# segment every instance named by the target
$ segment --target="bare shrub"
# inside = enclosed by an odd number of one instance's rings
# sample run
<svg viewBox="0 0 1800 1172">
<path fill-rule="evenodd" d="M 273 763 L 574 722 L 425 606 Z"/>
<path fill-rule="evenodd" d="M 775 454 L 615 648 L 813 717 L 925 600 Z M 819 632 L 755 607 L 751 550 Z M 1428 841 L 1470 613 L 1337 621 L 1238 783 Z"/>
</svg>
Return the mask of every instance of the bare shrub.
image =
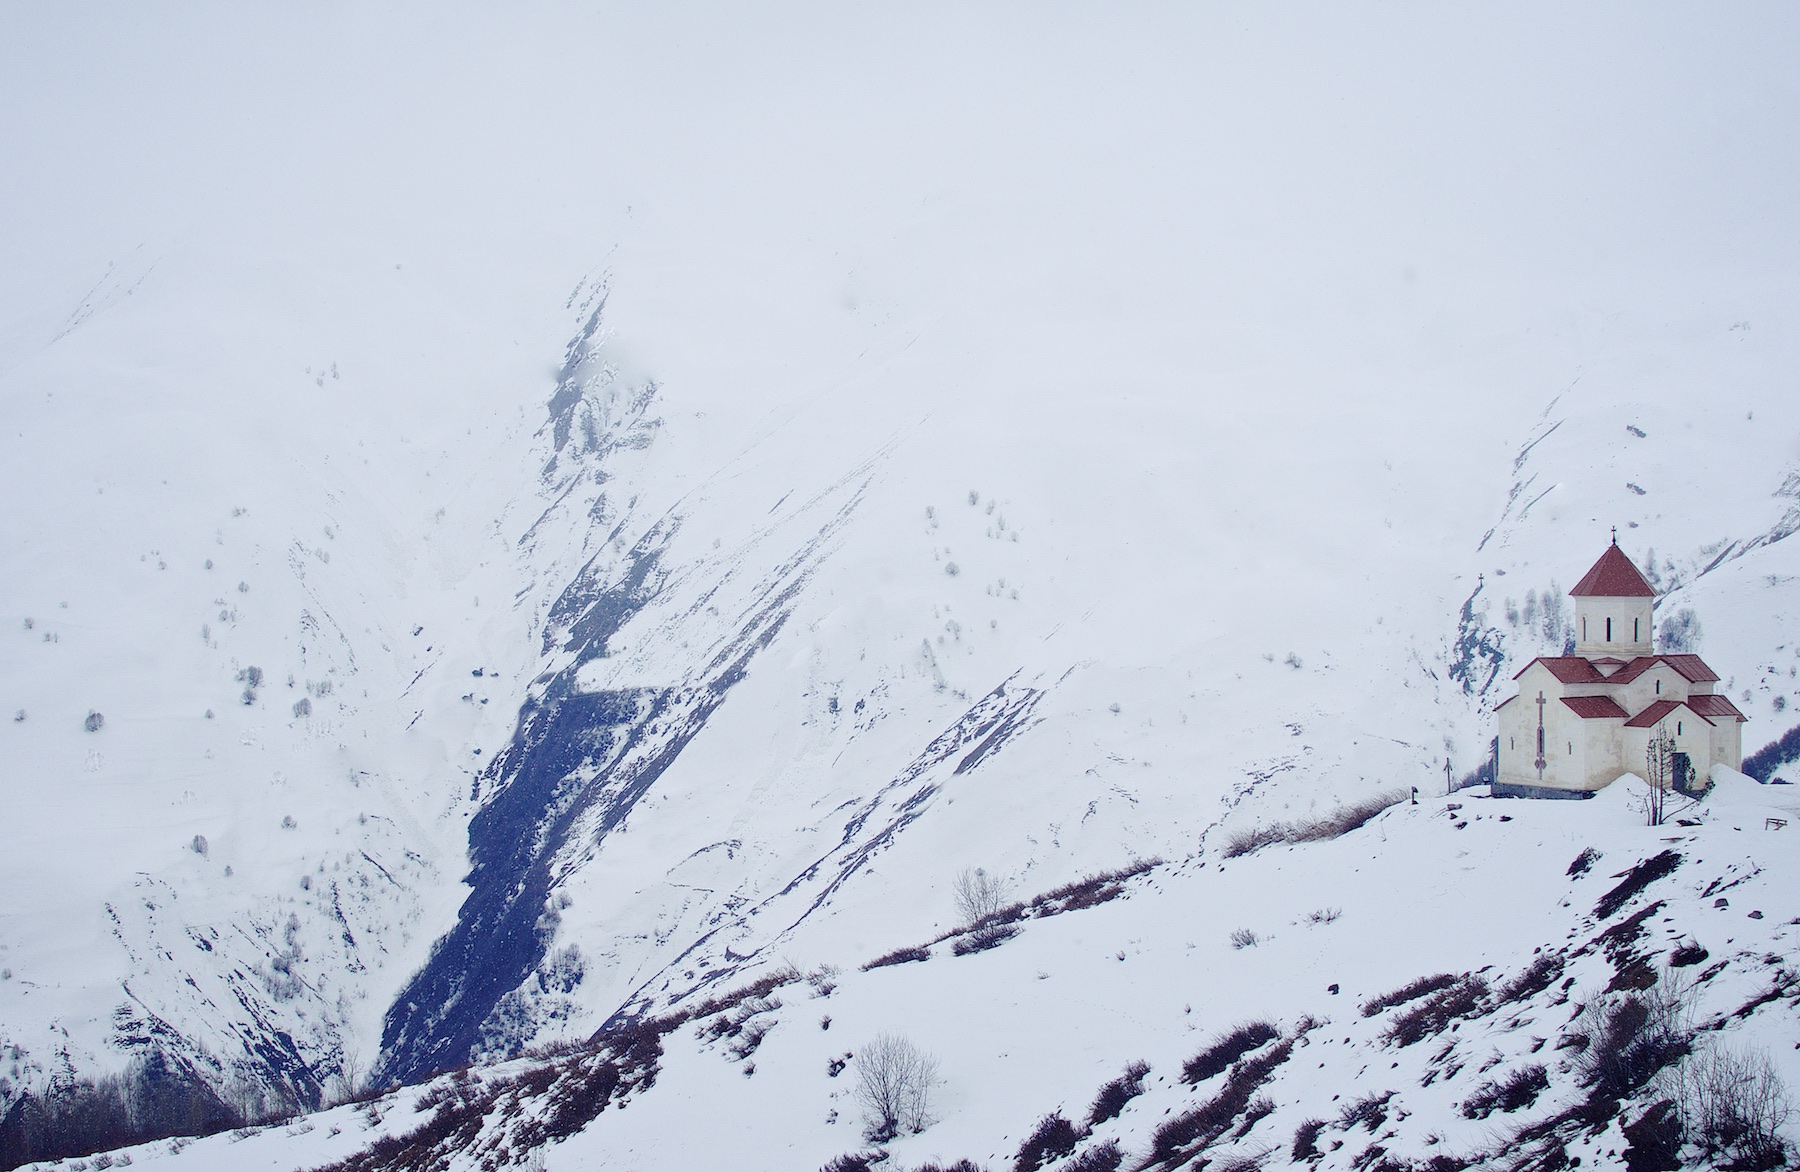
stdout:
<svg viewBox="0 0 1800 1172">
<path fill-rule="evenodd" d="M 929 1103 L 931 1091 L 941 1080 L 936 1059 L 922 1052 L 907 1039 L 883 1033 L 854 1057 L 858 1080 L 855 1094 L 864 1112 L 867 1138 L 872 1142 L 887 1142 L 904 1131 L 922 1132 L 931 1122 Z"/>
<path fill-rule="evenodd" d="M 1128 866 L 1115 870 L 1090 874 L 1080 879 L 1034 897 L 1029 902 L 1030 912 L 1035 918 L 1093 907 L 1124 894 L 1124 882 L 1161 865 L 1162 859 L 1154 858 L 1134 859 Z"/>
<path fill-rule="evenodd" d="M 1462 1105 L 1462 1114 L 1468 1119 L 1483 1119 L 1496 1111 L 1511 1113 L 1531 1105 L 1543 1090 L 1548 1089 L 1549 1083 L 1545 1068 L 1539 1064 L 1532 1064 L 1520 1068 L 1501 1080 L 1489 1082 L 1476 1090 Z"/>
<path fill-rule="evenodd" d="M 1258 1151 L 1229 1153 L 1206 1165 L 1215 1172 L 1259 1172 L 1272 1154 L 1272 1148 Z"/>
<path fill-rule="evenodd" d="M 1274 1070 L 1290 1057 L 1294 1043 L 1288 1039 L 1257 1055 L 1236 1062 L 1214 1098 L 1199 1106 L 1171 1117 L 1159 1125 L 1153 1133 L 1151 1153 L 1144 1160 L 1145 1167 L 1157 1163 L 1171 1166 L 1211 1147 L 1252 1105 L 1253 1097 L 1270 1078 Z"/>
<path fill-rule="evenodd" d="M 885 1151 L 876 1150 L 862 1153 L 849 1153 L 833 1158 L 821 1167 L 820 1172 L 868 1172 L 889 1157 Z"/>
<path fill-rule="evenodd" d="M 1239 1025 L 1228 1031 L 1184 1064 L 1181 1076 L 1183 1083 L 1194 1085 L 1223 1072 L 1249 1052 L 1279 1037 L 1279 1032 L 1271 1022 L 1259 1021 Z"/>
<path fill-rule="evenodd" d="M 1248 947 L 1254 946 L 1260 942 L 1260 937 L 1253 931 L 1247 928 L 1238 928 L 1231 933 L 1229 939 L 1233 948 L 1239 950 Z"/>
<path fill-rule="evenodd" d="M 1361 827 L 1388 808 L 1408 799 L 1408 791 L 1390 790 L 1336 809 L 1321 817 L 1290 823 L 1276 823 L 1242 829 L 1229 836 L 1222 853 L 1225 858 L 1237 858 L 1277 843 L 1309 843 L 1335 839 Z"/>
<path fill-rule="evenodd" d="M 1322 841 L 1337 838 L 1361 827 L 1391 806 L 1407 800 L 1409 794 L 1401 789 L 1379 793 L 1371 797 L 1339 808 L 1319 819 L 1296 823 L 1290 828 L 1289 841 L 1300 843 Z"/>
<path fill-rule="evenodd" d="M 100 731 L 104 726 L 105 720 L 104 715 L 97 711 L 89 711 L 83 722 L 84 730 L 91 733 Z"/>
<path fill-rule="evenodd" d="M 1276 823 L 1266 825 L 1250 827 L 1236 831 L 1228 837 L 1223 852 L 1223 857 L 1228 859 L 1241 857 L 1267 846 L 1288 841 L 1289 828 L 1283 824 Z"/>
<path fill-rule="evenodd" d="M 1371 1093 L 1345 1105 L 1340 1112 L 1339 1124 L 1347 1130 L 1359 1125 L 1365 1125 L 1372 1132 L 1378 1130 L 1388 1117 L 1388 1104 L 1395 1092 L 1389 1091 L 1382 1093 Z"/>
<path fill-rule="evenodd" d="M 1537 994 L 1548 988 L 1563 971 L 1564 959 L 1560 953 L 1546 952 L 1538 955 L 1526 968 L 1503 984 L 1498 991 L 1498 995 L 1503 1002 L 1517 1002 Z"/>
<path fill-rule="evenodd" d="M 904 947 L 875 958 L 861 966 L 863 971 L 869 971 L 877 968 L 906 963 L 930 960 L 930 950 L 924 947 Z"/>
<path fill-rule="evenodd" d="M 1317 1119 L 1308 1119 L 1297 1126 L 1291 1149 L 1291 1159 L 1296 1162 L 1315 1158 L 1322 1154 L 1317 1145 L 1317 1139 L 1327 1125 L 1324 1121 Z"/>
<path fill-rule="evenodd" d="M 1143 1061 L 1133 1061 L 1126 1069 L 1122 1076 L 1103 1085 L 1097 1094 L 1088 1114 L 1088 1123 L 1090 1127 L 1117 1117 L 1129 1101 L 1144 1092 L 1143 1079 L 1151 1067 Z"/>
<path fill-rule="evenodd" d="M 1117 1172 L 1124 1160 L 1124 1152 L 1115 1141 L 1109 1140 L 1085 1150 L 1064 1166 L 1063 1172 Z"/>
<path fill-rule="evenodd" d="M 1609 1000 L 1588 1002 L 1578 1017 L 1579 1029 L 1587 1041 L 1575 1063 L 1582 1080 L 1597 1097 L 1622 1098 L 1640 1089 L 1655 1075 L 1687 1052 L 1689 1043 L 1687 988 L 1666 973 L 1654 986 Z"/>
<path fill-rule="evenodd" d="M 1034 1172 L 1048 1162 L 1070 1155 L 1083 1136 L 1081 1131 L 1058 1111 L 1045 1116 L 1021 1144 L 1014 1162 L 1014 1172 Z"/>
<path fill-rule="evenodd" d="M 1784 1084 L 1767 1054 L 1759 1050 L 1735 1051 L 1717 1044 L 1706 1047 L 1676 1069 L 1672 1082 L 1674 1104 L 1688 1139 L 1697 1144 L 1709 1161 L 1727 1158 L 1731 1167 L 1753 1169 L 1775 1168 L 1786 1163 L 1787 1151 L 1779 1130 L 1792 1114 L 1792 1106 Z"/>
<path fill-rule="evenodd" d="M 959 937 L 952 945 L 952 955 L 961 956 L 983 951 L 995 947 L 1018 934 L 1020 927 L 1005 916 L 1004 912 L 973 928 Z"/>
<path fill-rule="evenodd" d="M 1397 989 L 1374 998 L 1363 1006 L 1361 1012 L 1364 1017 L 1371 1017 L 1387 1009 L 1404 1004 L 1453 985 L 1458 978 L 1453 974 L 1441 973 L 1417 979 Z"/>
<path fill-rule="evenodd" d="M 1466 976 L 1416 1006 L 1395 1016 L 1384 1036 L 1401 1046 L 1407 1046 L 1428 1036 L 1442 1032 L 1451 1022 L 1474 1012 L 1489 993 L 1486 981 L 1476 976 Z"/>
</svg>

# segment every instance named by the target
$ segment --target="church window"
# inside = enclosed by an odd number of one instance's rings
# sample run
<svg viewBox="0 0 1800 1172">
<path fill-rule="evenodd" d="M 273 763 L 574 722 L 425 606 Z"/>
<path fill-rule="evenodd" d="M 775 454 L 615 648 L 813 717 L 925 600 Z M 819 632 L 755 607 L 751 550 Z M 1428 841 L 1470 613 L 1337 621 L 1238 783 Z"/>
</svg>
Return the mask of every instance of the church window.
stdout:
<svg viewBox="0 0 1800 1172">
<path fill-rule="evenodd" d="M 1678 720 L 1677 731 L 1678 735 L 1681 735 L 1682 731 L 1682 722 Z"/>
<path fill-rule="evenodd" d="M 1633 622 L 1633 642 L 1639 641 L 1640 637 L 1640 619 L 1634 617 Z"/>
<path fill-rule="evenodd" d="M 1587 641 L 1587 635 L 1586 620 L 1584 616 L 1581 621 L 1581 637 L 1583 641 Z"/>
<path fill-rule="evenodd" d="M 1612 642 L 1612 620 L 1609 616 L 1605 621 L 1605 631 L 1606 629 L 1605 641 Z"/>
<path fill-rule="evenodd" d="M 1659 679 L 1655 681 L 1655 694 L 1660 695 L 1661 687 L 1661 680 Z"/>
</svg>

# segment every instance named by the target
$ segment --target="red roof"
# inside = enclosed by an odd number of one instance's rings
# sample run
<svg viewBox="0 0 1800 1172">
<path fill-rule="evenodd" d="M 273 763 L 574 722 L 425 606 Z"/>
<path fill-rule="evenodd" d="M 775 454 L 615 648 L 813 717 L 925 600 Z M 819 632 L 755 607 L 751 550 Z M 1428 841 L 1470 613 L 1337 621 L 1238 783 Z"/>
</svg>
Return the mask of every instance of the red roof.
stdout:
<svg viewBox="0 0 1800 1172">
<path fill-rule="evenodd" d="M 1578 656 L 1562 656 L 1558 657 L 1539 657 L 1514 676 L 1515 680 L 1532 666 L 1539 663 L 1545 665 L 1555 678 L 1563 683 L 1607 683 L 1607 677 L 1601 674 L 1588 659 Z"/>
<path fill-rule="evenodd" d="M 1609 546 L 1593 566 L 1569 593 L 1574 597 L 1633 597 L 1654 598 L 1656 592 L 1638 569 L 1617 545 Z"/>
<path fill-rule="evenodd" d="M 1721 678 L 1711 670 L 1698 655 L 1688 654 L 1672 654 L 1659 657 L 1691 682 L 1716 682 Z"/>
<path fill-rule="evenodd" d="M 1519 698 L 1517 693 L 1495 706 L 1493 711 L 1497 712 L 1513 702 Z"/>
<path fill-rule="evenodd" d="M 1647 728 L 1652 727 L 1662 720 L 1677 708 L 1683 706 L 1679 700 L 1657 700 L 1626 722 L 1626 727 L 1639 728 Z"/>
<path fill-rule="evenodd" d="M 1626 727 L 1641 728 L 1652 728 L 1677 708 L 1686 707 L 1698 717 L 1710 724 L 1714 723 L 1709 717 L 1714 714 L 1701 711 L 1691 700 L 1696 699 L 1717 699 L 1724 702 L 1727 707 L 1731 707 L 1729 701 L 1722 697 L 1696 697 L 1687 702 L 1668 700 L 1657 701 L 1626 722 Z M 1721 716 L 1726 714 L 1716 713 Z"/>
<path fill-rule="evenodd" d="M 1690 682 L 1697 683 L 1717 682 L 1720 678 L 1705 663 L 1699 656 L 1690 654 L 1671 654 L 1658 656 L 1643 656 L 1635 658 L 1628 664 L 1608 677 L 1610 683 L 1628 683 L 1634 680 L 1659 663 L 1665 663 Z"/>
<path fill-rule="evenodd" d="M 1625 719 L 1628 713 L 1610 697 L 1603 696 L 1562 697 L 1562 703 L 1571 709 L 1582 719 Z"/>
<path fill-rule="evenodd" d="M 1733 718 L 1740 722 L 1748 720 L 1725 696 L 1713 694 L 1699 694 L 1688 697 L 1687 706 L 1705 718 Z"/>
<path fill-rule="evenodd" d="M 1633 659 L 1624 667 L 1609 677 L 1610 682 L 1617 683 L 1629 683 L 1661 661 L 1662 657 L 1654 656 L 1641 656 Z"/>
</svg>

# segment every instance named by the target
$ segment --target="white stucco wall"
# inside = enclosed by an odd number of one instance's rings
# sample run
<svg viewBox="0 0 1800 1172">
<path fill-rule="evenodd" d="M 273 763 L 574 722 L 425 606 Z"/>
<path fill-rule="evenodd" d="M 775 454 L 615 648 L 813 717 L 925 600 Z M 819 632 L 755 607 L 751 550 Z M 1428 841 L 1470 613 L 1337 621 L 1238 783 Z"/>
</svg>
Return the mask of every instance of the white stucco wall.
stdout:
<svg viewBox="0 0 1800 1172">
<path fill-rule="evenodd" d="M 1577 597 L 1576 602 L 1576 654 L 1592 658 L 1610 656 L 1626 659 L 1652 653 L 1654 598 Z M 1612 619 L 1612 639 L 1606 639 L 1607 619 Z"/>
<path fill-rule="evenodd" d="M 1664 699 L 1685 700 L 1690 693 L 1690 684 L 1681 674 L 1665 663 L 1658 663 L 1627 684 L 1618 694 L 1620 703 L 1629 714 L 1636 714 L 1656 701 Z"/>
<path fill-rule="evenodd" d="M 1573 789 L 1597 789 L 1617 777 L 1620 771 L 1612 766 L 1619 756 L 1615 733 L 1609 733 L 1606 726 L 1622 726 L 1622 721 L 1584 721 L 1560 701 L 1568 693 L 1591 695 L 1605 690 L 1594 686 L 1563 686 L 1548 669 L 1536 663 L 1519 677 L 1520 695 L 1499 711 L 1499 780 L 1515 784 Z M 1536 698 L 1540 691 L 1544 694 L 1545 768 L 1541 780 L 1535 767 L 1538 712 Z"/>
</svg>

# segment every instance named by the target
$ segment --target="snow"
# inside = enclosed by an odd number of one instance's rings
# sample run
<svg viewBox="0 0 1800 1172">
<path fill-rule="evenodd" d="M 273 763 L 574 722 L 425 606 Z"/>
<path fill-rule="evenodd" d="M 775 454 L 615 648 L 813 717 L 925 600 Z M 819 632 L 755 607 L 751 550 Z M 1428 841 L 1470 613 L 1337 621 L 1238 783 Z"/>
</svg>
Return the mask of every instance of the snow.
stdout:
<svg viewBox="0 0 1800 1172">
<path fill-rule="evenodd" d="M 979 863 L 1031 893 L 1145 856 L 1170 863 L 1130 899 L 1040 922 L 995 952 L 846 976 L 825 1032 L 787 1011 L 747 1079 L 712 1050 L 673 1044 L 658 1088 L 549 1156 L 622 1165 L 680 1134 L 696 1164 L 747 1147 L 789 1167 L 856 1147 L 852 1114 L 821 1080 L 825 1057 L 898 1027 L 944 1059 L 943 1122 L 895 1151 L 997 1162 L 1055 1101 L 1072 1111 L 1135 1056 L 1163 1074 L 1239 1015 L 1295 1020 L 1437 969 L 1514 968 L 1537 946 L 1583 836 L 1641 846 L 1620 785 L 1590 804 L 1501 803 L 1462 830 L 1427 805 L 1397 809 L 1343 840 L 1217 861 L 1226 834 L 1399 788 L 1428 794 L 1480 763 L 1504 682 L 1545 640 L 1504 620 L 1505 601 L 1576 580 L 1617 524 L 1626 550 L 1664 568 L 1663 617 L 1690 605 L 1754 749 L 1795 719 L 1792 497 L 1796 450 L 1793 90 L 1787 12 L 1308 13 L 611 9 L 550 7 L 501 19 L 480 13 L 14 11 L 0 18 L 0 146 L 14 179 L 1 192 L 0 396 L 4 396 L 0 704 L 0 800 L 13 825 L 0 880 L 0 1041 L 28 1052 L 7 1089 L 122 1066 L 113 1013 L 124 1002 L 172 1022 L 212 1076 L 263 1079 L 252 1040 L 285 1031 L 322 1079 L 349 1053 L 373 1063 L 389 1008 L 463 904 L 469 820 L 505 781 L 485 774 L 540 680 L 562 671 L 584 691 L 697 686 L 761 604 L 795 586 L 779 630 L 641 800 L 585 822 L 551 861 L 560 920 L 549 947 L 580 946 L 587 974 L 567 1003 L 545 1004 L 537 1038 L 584 1037 L 625 1006 L 666 1007 L 789 960 L 853 966 L 951 927 L 950 876 Z M 613 582 L 644 540 L 663 543 L 657 591 L 590 659 L 551 638 L 555 604 L 586 566 Z M 577 378 L 601 446 L 559 452 L 544 415 L 571 343 L 605 303 Z M 1019 729 L 968 769 L 929 749 L 1005 685 Z M 1470 695 L 1448 673 L 1462 604 L 1507 656 L 1494 689 Z M 1694 834 L 1763 835 L 1762 795 L 1727 777 Z M 272 1167 L 300 1160 L 268 1133 L 185 1148 L 195 1167 L 268 1149 Z M 690 1113 L 715 1102 L 737 1122 L 704 1152 Z M 339 1110 L 292 1143 L 321 1163 L 349 1149 L 318 1147 Z M 284 999 L 267 966 L 286 948 L 304 989 Z"/>
</svg>

